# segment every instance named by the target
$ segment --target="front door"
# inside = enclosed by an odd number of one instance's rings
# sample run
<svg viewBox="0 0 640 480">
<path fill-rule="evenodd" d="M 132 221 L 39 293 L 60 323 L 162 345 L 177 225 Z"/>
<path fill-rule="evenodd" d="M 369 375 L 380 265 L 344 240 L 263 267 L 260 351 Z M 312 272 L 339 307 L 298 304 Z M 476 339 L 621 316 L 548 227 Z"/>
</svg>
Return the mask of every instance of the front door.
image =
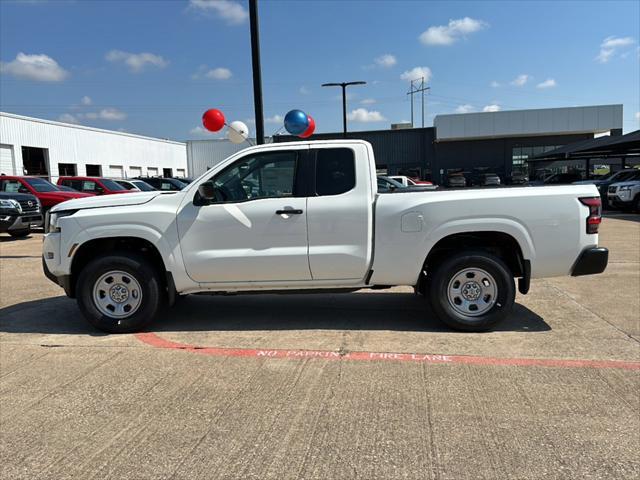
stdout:
<svg viewBox="0 0 640 480">
<path fill-rule="evenodd" d="M 302 195 L 301 182 L 296 182 L 302 161 L 303 151 L 291 149 L 250 154 L 239 159 L 207 180 L 211 183 L 216 196 L 216 200 L 205 200 L 196 192 L 183 205 L 177 217 L 182 253 L 188 275 L 195 281 L 203 283 L 259 282 L 278 281 L 302 281 L 311 279 L 308 260 L 307 223 L 307 199 Z"/>
</svg>

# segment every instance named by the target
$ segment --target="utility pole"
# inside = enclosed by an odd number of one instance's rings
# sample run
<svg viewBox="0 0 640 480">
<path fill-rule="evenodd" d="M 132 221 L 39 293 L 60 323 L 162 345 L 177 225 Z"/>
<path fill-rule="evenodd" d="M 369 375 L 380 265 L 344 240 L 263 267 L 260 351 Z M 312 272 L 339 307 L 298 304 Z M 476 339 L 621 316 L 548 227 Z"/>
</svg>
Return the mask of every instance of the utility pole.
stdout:
<svg viewBox="0 0 640 480">
<path fill-rule="evenodd" d="M 249 0 L 250 31 L 251 37 L 252 64 L 253 76 L 254 106 L 256 129 L 256 144 L 265 144 L 264 133 L 264 127 L 263 104 L 262 93 L 261 74 L 260 51 L 259 36 L 258 13 L 257 0 Z"/>
<path fill-rule="evenodd" d="M 420 92 L 422 96 L 421 102 L 422 104 L 422 126 L 424 129 L 424 117 L 425 111 L 424 96 L 424 92 L 431 89 L 429 87 L 425 87 L 425 82 L 424 77 L 421 77 L 420 82 L 420 88 L 414 88 L 414 82 L 417 82 L 419 80 L 411 80 L 410 91 L 406 94 L 411 96 L 411 122 L 412 128 L 414 125 L 414 121 L 413 94 Z"/>
<path fill-rule="evenodd" d="M 342 99 L 343 121 L 343 138 L 346 138 L 347 128 L 346 100 L 346 87 L 354 85 L 364 85 L 367 83 L 364 81 L 355 81 L 351 82 L 329 83 L 322 84 L 321 86 L 324 87 L 338 86 L 342 88 Z"/>
</svg>

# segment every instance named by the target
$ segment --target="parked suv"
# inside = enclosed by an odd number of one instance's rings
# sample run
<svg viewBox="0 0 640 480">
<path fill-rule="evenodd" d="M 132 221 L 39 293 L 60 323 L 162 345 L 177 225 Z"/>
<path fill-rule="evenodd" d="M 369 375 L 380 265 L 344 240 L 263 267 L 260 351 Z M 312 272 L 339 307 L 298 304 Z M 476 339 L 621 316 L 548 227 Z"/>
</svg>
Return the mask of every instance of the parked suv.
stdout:
<svg viewBox="0 0 640 480">
<path fill-rule="evenodd" d="M 32 227 L 37 227 L 41 226 L 43 222 L 40 203 L 36 197 L 30 194 L 16 193 L 6 193 L 2 192 L 0 195 L 0 233 L 8 233 L 14 237 L 22 237 L 27 236 L 30 232 Z"/>
<path fill-rule="evenodd" d="M 90 196 L 89 194 L 73 191 L 74 192 L 63 191 L 57 186 L 45 179 L 39 177 L 23 176 L 10 176 L 2 175 L 0 178 L 0 192 L 30 194 L 36 197 L 40 202 L 42 213 L 46 211 L 57 204 L 68 200 Z"/>
<path fill-rule="evenodd" d="M 617 208 L 625 209 L 625 210 L 629 209 L 640 214 L 640 170 L 634 180 L 616 183 L 609 185 L 607 195 L 609 204 Z"/>
<path fill-rule="evenodd" d="M 153 187 L 158 190 L 165 191 L 180 191 L 188 185 L 177 179 L 173 178 L 151 177 L 139 177 L 135 180 L 141 180 L 145 182 Z"/>
<path fill-rule="evenodd" d="M 603 207 L 608 206 L 608 190 L 611 185 L 622 182 L 635 180 L 640 177 L 640 170 L 631 168 L 626 168 L 610 174 L 602 178 L 575 182 L 577 184 L 595 184 L 599 191 L 603 202 Z"/>
<path fill-rule="evenodd" d="M 83 177 L 76 176 L 72 177 L 59 177 L 58 181 L 58 185 L 70 187 L 78 191 L 98 195 L 129 193 L 131 191 L 120 185 L 115 181 L 110 179 L 99 177 Z"/>
</svg>

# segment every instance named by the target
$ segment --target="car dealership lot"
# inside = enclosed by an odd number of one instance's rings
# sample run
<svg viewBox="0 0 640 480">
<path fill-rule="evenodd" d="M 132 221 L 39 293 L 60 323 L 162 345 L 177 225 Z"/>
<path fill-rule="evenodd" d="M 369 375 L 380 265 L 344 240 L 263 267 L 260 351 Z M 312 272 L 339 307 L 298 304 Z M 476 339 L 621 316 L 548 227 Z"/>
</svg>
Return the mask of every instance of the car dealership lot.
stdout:
<svg viewBox="0 0 640 480">
<path fill-rule="evenodd" d="M 23 241 L 3 237 L 0 246 L 0 477 L 5 478 L 428 478 L 454 479 L 473 478 L 636 478 L 640 473 L 640 321 L 640 217 L 616 213 L 603 221 L 599 243 L 611 249 L 609 268 L 603 275 L 533 281 L 529 296 L 518 295 L 515 314 L 493 332 L 484 334 L 452 332 L 441 325 L 409 288 L 338 295 L 186 297 L 141 335 L 105 335 L 89 327 L 72 301 L 41 274 L 41 233 Z"/>
</svg>

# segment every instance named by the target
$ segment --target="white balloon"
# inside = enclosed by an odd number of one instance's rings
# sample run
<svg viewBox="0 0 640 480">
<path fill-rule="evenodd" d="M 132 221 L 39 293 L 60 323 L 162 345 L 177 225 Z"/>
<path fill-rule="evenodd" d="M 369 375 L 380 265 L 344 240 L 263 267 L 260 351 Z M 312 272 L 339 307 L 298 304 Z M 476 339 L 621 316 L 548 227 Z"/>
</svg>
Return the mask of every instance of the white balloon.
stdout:
<svg viewBox="0 0 640 480">
<path fill-rule="evenodd" d="M 227 137 L 232 143 L 239 144 L 243 142 L 248 138 L 249 132 L 248 128 L 246 124 L 240 121 L 233 121 L 229 126 L 227 133 Z"/>
</svg>

